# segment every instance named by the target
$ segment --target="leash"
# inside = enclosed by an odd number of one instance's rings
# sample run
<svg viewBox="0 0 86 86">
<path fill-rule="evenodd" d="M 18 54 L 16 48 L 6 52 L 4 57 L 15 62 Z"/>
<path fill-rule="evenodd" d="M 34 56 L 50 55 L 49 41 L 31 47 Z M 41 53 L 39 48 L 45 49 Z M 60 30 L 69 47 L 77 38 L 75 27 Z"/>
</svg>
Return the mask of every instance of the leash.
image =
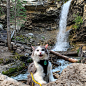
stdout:
<svg viewBox="0 0 86 86">
<path fill-rule="evenodd" d="M 33 81 L 37 84 L 40 84 L 38 85 L 43 86 L 41 84 L 34 80 L 36 79 L 33 78 L 33 74 L 31 73 L 30 73 Z M 33 82 L 32 85 L 33 86 Z"/>
</svg>

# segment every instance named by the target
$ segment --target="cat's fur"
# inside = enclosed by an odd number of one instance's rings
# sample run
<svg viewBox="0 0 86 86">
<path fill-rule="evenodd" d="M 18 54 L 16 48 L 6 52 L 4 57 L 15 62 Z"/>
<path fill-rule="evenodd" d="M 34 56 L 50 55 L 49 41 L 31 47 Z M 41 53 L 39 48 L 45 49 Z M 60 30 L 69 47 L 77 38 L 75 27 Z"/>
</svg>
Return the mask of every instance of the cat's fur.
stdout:
<svg viewBox="0 0 86 86">
<path fill-rule="evenodd" d="M 38 46 L 36 48 L 32 47 L 33 48 L 33 51 L 31 56 L 33 60 L 34 64 L 37 70 L 34 74 L 33 76 L 34 76 L 34 78 L 36 81 L 39 82 L 40 84 L 46 84 L 47 83 L 47 80 L 50 82 L 50 81 L 55 81 L 54 77 L 53 77 L 53 74 L 52 74 L 52 65 L 51 65 L 51 62 L 50 63 L 48 59 L 49 58 L 49 52 L 48 52 L 47 47 L 48 47 L 48 44 L 44 46 Z M 46 61 L 47 62 L 47 65 L 46 66 L 44 65 L 44 61 Z M 46 81 L 44 78 L 48 77 Z M 44 68 L 47 68 L 47 69 Z M 46 70 L 44 71 L 44 70 Z M 46 71 L 46 73 L 45 72 Z M 45 67 L 44 66 L 45 66 Z M 46 67 L 47 66 L 47 67 Z"/>
</svg>

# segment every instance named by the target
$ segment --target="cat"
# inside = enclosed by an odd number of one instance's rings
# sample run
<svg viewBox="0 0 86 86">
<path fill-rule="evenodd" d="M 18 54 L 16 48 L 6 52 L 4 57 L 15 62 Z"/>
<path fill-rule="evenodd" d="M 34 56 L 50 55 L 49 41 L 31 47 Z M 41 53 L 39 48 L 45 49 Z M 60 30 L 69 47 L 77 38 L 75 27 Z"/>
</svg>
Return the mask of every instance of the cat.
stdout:
<svg viewBox="0 0 86 86">
<path fill-rule="evenodd" d="M 44 45 L 46 46 L 40 46 L 34 47 L 32 46 L 33 51 L 31 56 L 33 60 L 33 62 L 37 70 L 36 71 L 33 75 L 34 79 L 41 84 L 45 84 L 51 81 L 55 81 L 57 79 L 54 79 L 52 72 L 52 67 L 51 62 L 47 59 L 49 59 L 49 53 L 47 48 L 48 46 L 48 44 Z"/>
</svg>

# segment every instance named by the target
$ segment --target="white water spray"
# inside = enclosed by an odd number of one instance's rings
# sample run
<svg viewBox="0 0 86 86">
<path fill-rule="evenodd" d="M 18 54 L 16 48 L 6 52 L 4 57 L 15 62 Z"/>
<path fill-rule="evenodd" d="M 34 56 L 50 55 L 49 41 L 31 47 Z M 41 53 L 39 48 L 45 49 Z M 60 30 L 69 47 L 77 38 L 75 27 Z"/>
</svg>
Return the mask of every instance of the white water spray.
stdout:
<svg viewBox="0 0 86 86">
<path fill-rule="evenodd" d="M 70 5 L 72 0 L 67 1 L 65 4 L 64 3 L 62 7 L 60 20 L 59 25 L 59 32 L 57 36 L 57 42 L 53 50 L 56 51 L 67 51 L 69 44 L 67 41 L 68 36 L 67 38 L 66 34 L 67 36 L 66 32 L 67 18 L 67 17 L 69 10 Z"/>
</svg>

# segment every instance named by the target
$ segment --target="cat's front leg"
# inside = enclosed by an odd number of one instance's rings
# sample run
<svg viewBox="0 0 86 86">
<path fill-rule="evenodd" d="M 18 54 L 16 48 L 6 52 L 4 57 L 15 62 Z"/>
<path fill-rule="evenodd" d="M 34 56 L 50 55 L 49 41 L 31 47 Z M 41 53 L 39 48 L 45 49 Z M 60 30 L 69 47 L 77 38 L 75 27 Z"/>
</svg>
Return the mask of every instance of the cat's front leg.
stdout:
<svg viewBox="0 0 86 86">
<path fill-rule="evenodd" d="M 50 81 L 56 81 L 56 79 L 54 79 L 52 71 L 52 66 L 50 62 L 49 63 L 48 68 L 49 80 Z"/>
<path fill-rule="evenodd" d="M 43 80 L 43 75 L 38 74 L 40 73 L 35 73 L 34 75 L 34 79 L 41 84 L 46 84 L 47 82 Z"/>
</svg>

